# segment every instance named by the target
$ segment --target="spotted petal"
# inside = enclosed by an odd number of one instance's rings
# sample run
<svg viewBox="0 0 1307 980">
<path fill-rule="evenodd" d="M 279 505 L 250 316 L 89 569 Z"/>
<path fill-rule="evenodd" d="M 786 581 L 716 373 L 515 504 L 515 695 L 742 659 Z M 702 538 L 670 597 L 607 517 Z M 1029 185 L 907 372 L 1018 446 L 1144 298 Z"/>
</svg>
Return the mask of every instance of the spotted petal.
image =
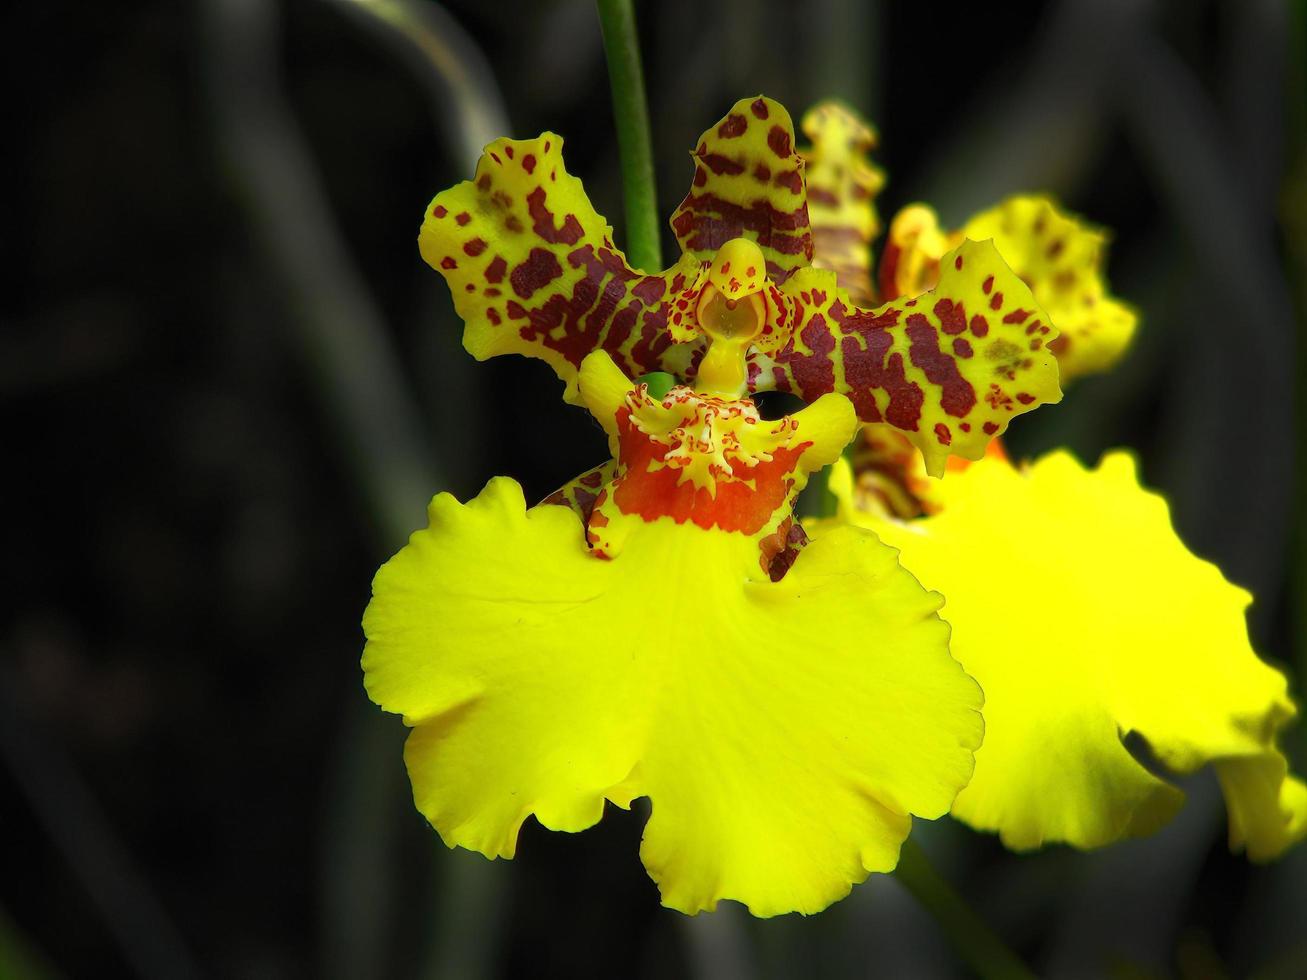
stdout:
<svg viewBox="0 0 1307 980">
<path fill-rule="evenodd" d="M 803 117 L 802 128 L 812 145 L 803 152 L 806 163 L 807 200 L 814 243 L 813 266 L 835 272 L 838 285 L 846 290 L 856 304 L 868 307 L 874 303 L 871 246 L 881 227 L 874 201 L 885 182 L 884 172 L 869 161 L 868 155 L 877 143 L 875 128 L 839 102 L 822 102 L 808 111 Z"/>
<path fill-rule="evenodd" d="M 512 352 L 545 360 L 567 384 L 565 398 L 577 400 L 576 374 L 583 358 L 593 350 L 606 350 L 627 373 L 640 374 L 664 369 L 663 358 L 679 338 L 668 322 L 677 300 L 689 306 L 697 295 L 700 263 L 688 256 L 666 272 L 648 274 L 632 269 L 612 241 L 612 229 L 591 205 L 579 180 L 567 173 L 562 161 L 562 138 L 548 132 L 533 140 L 498 139 L 486 147 L 473 178 L 439 194 L 428 207 L 418 241 L 424 260 L 447 279 L 458 315 L 465 321 L 464 345 L 478 360 Z"/>
<path fill-rule="evenodd" d="M 813 250 L 803 176 L 804 162 L 795 149 L 795 134 L 789 114 L 778 102 L 762 97 L 740 100 L 719 123 L 703 133 L 692 156 L 696 167 L 692 186 L 670 221 L 683 250 L 705 262 L 711 261 L 720 246 L 741 236 L 757 243 L 765 256 L 767 274 L 778 281 L 811 262 Z"/>
<path fill-rule="evenodd" d="M 949 454 L 977 460 L 1014 416 L 1060 399 L 1057 364 L 1047 345 L 1057 334 L 1023 282 L 1005 265 L 991 243 L 965 241 L 945 257 L 938 284 L 931 293 L 900 299 L 873 310 L 858 309 L 827 270 L 806 269 L 794 274 L 778 289 L 788 300 L 789 343 L 776 354 L 754 353 L 750 389 L 792 391 L 808 401 L 830 390 L 847 394 L 863 422 L 884 422 L 901 431 L 922 454 L 929 475 L 942 475 Z"/>
<path fill-rule="evenodd" d="M 869 518 L 846 506 L 842 512 L 901 550 L 901 560 L 925 585 L 946 591 L 945 616 L 953 626 L 952 650 L 985 689 L 987 730 L 973 779 L 954 805 L 955 816 L 1021 850 L 1056 841 L 1089 848 L 1154 829 L 1182 803 L 1182 792 L 1137 761 L 1122 741 L 1127 734 L 1141 738 L 1164 768 L 1183 774 L 1214 763 L 1230 812 L 1230 844 L 1258 860 L 1270 858 L 1307 834 L 1307 786 L 1288 774 L 1276 734 L 1295 715 L 1283 675 L 1258 659 L 1250 646 L 1243 615 L 1251 597 L 1185 548 L 1172 529 L 1164 499 L 1140 488 L 1131 459 L 1120 452 L 1108 455 L 1096 470 L 1088 471 L 1065 452 L 1055 452 L 1022 472 L 1001 459 L 986 459 L 943 481 L 938 491 L 943 507 L 934 517 L 908 523 Z M 1016 590 L 1012 583 L 1040 583 Z"/>
<path fill-rule="evenodd" d="M 1103 270 L 1108 234 L 1063 212 L 1046 196 L 1011 196 L 997 206 L 970 218 L 959 231 L 943 231 L 932 208 L 914 204 L 901 210 L 891 223 L 878 273 L 882 297 L 912 296 L 931 288 L 939 277 L 942 255 L 963 238 L 992 240 L 1006 263 L 1026 283 L 1060 334 L 1051 347 L 1059 362 L 1063 381 L 1110 368 L 1126 352 L 1138 319 L 1131 308 L 1110 296 Z"/>
<path fill-rule="evenodd" d="M 1051 200 L 1043 196 L 1015 196 L 968 220 L 961 233 L 972 239 L 992 238 L 1001 255 L 1026 282 L 1058 328 L 1059 337 L 1053 345 L 1064 380 L 1109 369 L 1123 355 L 1133 335 L 1137 318 L 1133 310 L 1109 295 L 1103 269 L 1108 236 L 1103 230 L 1092 227 L 1059 210 Z"/>
</svg>

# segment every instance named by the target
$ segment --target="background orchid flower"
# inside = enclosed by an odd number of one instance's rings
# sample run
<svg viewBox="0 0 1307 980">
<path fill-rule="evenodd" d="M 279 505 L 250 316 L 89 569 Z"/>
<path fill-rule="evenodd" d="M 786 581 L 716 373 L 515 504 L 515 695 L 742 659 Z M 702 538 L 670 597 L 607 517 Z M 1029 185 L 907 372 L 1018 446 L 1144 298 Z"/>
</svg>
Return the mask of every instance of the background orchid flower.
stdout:
<svg viewBox="0 0 1307 980">
<path fill-rule="evenodd" d="M 710 335 L 744 330 L 749 339 L 740 391 L 788 390 L 811 402 L 827 392 L 846 394 L 863 422 L 885 422 L 921 450 L 929 471 L 940 473 L 949 454 L 976 459 L 1015 416 L 1060 398 L 1055 361 L 1047 346 L 1057 336 L 1027 286 L 1007 268 L 990 244 L 962 241 L 942 260 L 940 279 L 928 296 L 907 297 L 873 309 L 861 307 L 830 271 L 812 266 L 813 246 L 802 157 L 795 150 L 791 118 L 779 103 L 760 97 L 740 100 L 720 122 L 703 133 L 695 147 L 693 184 L 670 221 L 683 251 L 676 265 L 659 272 L 632 269 L 613 243 L 610 228 L 563 166 L 561 137 L 547 133 L 534 140 L 499 140 L 487 147 L 474 178 L 436 196 L 426 213 L 419 240 L 424 259 L 445 276 L 465 326 L 464 345 L 478 359 L 511 352 L 542 358 L 566 381 L 565 398 L 576 402 L 578 366 L 590 351 L 604 349 L 629 376 L 665 370 L 689 382 L 696 376 Z"/>
<path fill-rule="evenodd" d="M 1185 796 L 1165 775 L 1186 775 L 1209 763 L 1216 769 L 1229 814 L 1229 845 L 1257 861 L 1272 858 L 1307 835 L 1307 785 L 1290 775 L 1277 736 L 1296 714 L 1284 676 L 1255 656 L 1243 617 L 1252 597 L 1186 548 L 1173 530 L 1164 498 L 1141 488 L 1132 458 L 1115 451 L 1089 471 L 1063 450 L 1049 453 L 1026 468 L 1012 465 L 996 439 L 979 462 L 960 462 L 944 481 L 930 479 L 910 445 L 882 427 L 869 427 L 864 442 L 838 467 L 829 484 L 839 500 L 838 521 L 868 528 L 899 550 L 901 560 L 923 583 L 946 594 L 945 616 L 954 628 L 952 650 L 986 692 L 986 735 L 973 778 L 953 807 L 954 816 L 1022 851 L 1058 841 L 1086 848 L 1153 831 L 1173 815 Z M 1129 308 L 1106 294 L 1101 268 L 1104 236 L 1063 215 L 1044 197 L 1015 197 L 967 222 L 966 233 L 991 230 L 1003 255 L 1044 301 L 1069 344 L 1054 343 L 1064 370 L 1072 374 L 1104 369 L 1123 354 L 1136 320 Z M 946 239 L 929 209 L 914 205 L 895 216 L 881 266 L 881 290 L 891 294 L 931 286 Z M 1008 589 L 1012 581 L 1057 583 L 1037 596 Z M 1139 741 L 1164 770 L 1160 775 L 1139 758 Z M 831 523 L 808 525 L 816 541 Z"/>
</svg>

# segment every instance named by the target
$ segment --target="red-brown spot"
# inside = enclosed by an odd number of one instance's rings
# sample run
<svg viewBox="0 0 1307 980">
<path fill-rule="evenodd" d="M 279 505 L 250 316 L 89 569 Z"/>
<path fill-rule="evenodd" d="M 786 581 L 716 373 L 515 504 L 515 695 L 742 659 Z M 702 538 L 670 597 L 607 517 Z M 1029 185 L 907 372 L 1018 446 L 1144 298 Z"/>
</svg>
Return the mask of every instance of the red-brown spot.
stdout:
<svg viewBox="0 0 1307 980">
<path fill-rule="evenodd" d="M 792 194 L 798 195 L 803 192 L 803 179 L 797 170 L 792 171 L 785 171 L 777 174 L 774 179 L 774 183 L 778 186 L 784 187 L 789 190 Z"/>
<path fill-rule="evenodd" d="M 1024 392 L 1020 392 L 1015 396 L 1019 402 L 1024 405 L 1029 405 L 1036 401 L 1036 397 L 1034 395 Z"/>
<path fill-rule="evenodd" d="M 501 318 L 497 311 L 493 308 L 488 308 L 486 312 L 487 319 L 494 325 L 497 326 L 501 324 Z"/>
<path fill-rule="evenodd" d="M 963 267 L 963 257 L 959 255 L 955 257 L 955 269 L 960 271 Z"/>
<path fill-rule="evenodd" d="M 485 271 L 485 277 L 488 282 L 497 284 L 502 281 L 507 269 L 507 264 L 505 260 L 502 256 L 497 256 L 487 267 Z"/>
<path fill-rule="evenodd" d="M 934 432 L 938 441 L 943 445 L 947 446 L 951 444 L 951 432 L 946 424 L 941 422 L 934 425 Z"/>
<path fill-rule="evenodd" d="M 973 355 L 973 350 L 969 342 L 965 338 L 957 337 L 953 341 L 953 349 L 956 355 L 963 358 L 971 358 Z"/>
<path fill-rule="evenodd" d="M 457 262 L 452 256 L 445 256 L 441 261 L 441 268 L 447 270 L 452 270 L 457 268 Z"/>
<path fill-rule="evenodd" d="M 514 268 L 510 276 L 510 282 L 516 295 L 527 300 L 536 291 L 562 275 L 562 269 L 556 256 L 551 252 L 542 248 L 534 248 L 523 262 Z"/>
<path fill-rule="evenodd" d="M 983 429 L 985 433 L 992 436 L 996 432 L 998 431 L 999 427 L 998 423 L 992 421 L 988 421 L 983 424 Z"/>
<path fill-rule="evenodd" d="M 749 266 L 746 270 L 746 277 L 753 277 L 757 274 L 755 266 Z"/>
<path fill-rule="evenodd" d="M 510 160 L 514 158 L 514 148 L 510 145 L 505 145 L 504 150 L 506 155 Z"/>
<path fill-rule="evenodd" d="M 954 335 L 962 333 L 966 328 L 967 324 L 965 311 L 961 302 L 955 303 L 947 298 L 942 298 L 934 305 L 933 312 L 940 321 L 940 325 L 943 332 L 948 335 Z"/>
<path fill-rule="evenodd" d="M 760 162 L 755 167 L 753 173 L 754 178 L 759 181 L 765 183 L 770 179 L 771 173 L 770 169 L 764 164 Z"/>
<path fill-rule="evenodd" d="M 496 153 L 492 152 L 490 154 L 491 157 L 497 165 L 502 165 L 502 161 Z"/>
<path fill-rule="evenodd" d="M 1024 322 L 1030 315 L 1030 311 L 1024 309 L 1018 308 L 1004 316 L 1002 322 L 1006 324 L 1019 324 Z"/>
<path fill-rule="evenodd" d="M 463 245 L 463 250 L 469 257 L 474 257 L 482 253 L 486 247 L 485 241 L 478 237 L 471 240 Z"/>
<path fill-rule="evenodd" d="M 1003 293 L 1000 291 L 993 295 L 990 302 L 990 308 L 995 311 L 999 310 L 1003 304 Z"/>
<path fill-rule="evenodd" d="M 764 99 L 760 97 L 753 102 L 750 107 L 753 114 L 756 118 L 763 120 L 768 119 L 769 111 L 767 105 Z"/>
<path fill-rule="evenodd" d="M 991 294 L 994 282 L 994 276 L 990 274 L 984 281 L 982 285 L 983 292 L 987 295 Z"/>
<path fill-rule="evenodd" d="M 722 154 L 714 153 L 700 155 L 699 160 L 717 175 L 737 176 L 745 171 L 744 165 L 733 159 Z"/>
<path fill-rule="evenodd" d="M 455 216 L 456 223 L 460 226 L 466 226 L 471 220 L 471 215 L 465 211 Z"/>
<path fill-rule="evenodd" d="M 978 338 L 982 338 L 987 335 L 989 327 L 988 322 L 984 316 L 977 314 L 972 316 L 970 323 L 971 332 Z"/>
<path fill-rule="evenodd" d="M 559 244 L 576 245 L 583 235 L 583 230 L 575 215 L 566 214 L 561 228 L 555 225 L 555 216 L 547 207 L 545 203 L 546 191 L 538 186 L 527 197 L 528 209 L 533 222 L 533 231 L 542 239 L 551 244 Z"/>
<path fill-rule="evenodd" d="M 768 144 L 774 154 L 781 158 L 786 159 L 792 154 L 792 144 L 791 133 L 781 126 L 773 126 L 769 131 L 767 139 Z"/>
<path fill-rule="evenodd" d="M 954 359 L 939 349 L 937 332 L 924 315 L 915 312 L 908 317 L 906 331 L 910 341 L 909 358 L 913 364 L 922 370 L 929 381 L 941 387 L 941 405 L 947 413 L 956 417 L 964 416 L 974 407 L 976 400 L 975 392 L 970 383 L 962 376 Z"/>
<path fill-rule="evenodd" d="M 431 212 L 434 217 L 439 219 L 445 217 L 448 213 L 447 209 L 442 205 L 436 205 Z"/>
<path fill-rule="evenodd" d="M 737 114 L 730 114 L 719 126 L 717 132 L 718 137 L 725 139 L 735 138 L 744 134 L 748 127 L 747 119 L 743 115 Z"/>
<path fill-rule="evenodd" d="M 521 164 L 524 171 L 529 174 L 533 173 L 537 162 L 535 155 L 527 153 L 522 159 Z"/>
</svg>

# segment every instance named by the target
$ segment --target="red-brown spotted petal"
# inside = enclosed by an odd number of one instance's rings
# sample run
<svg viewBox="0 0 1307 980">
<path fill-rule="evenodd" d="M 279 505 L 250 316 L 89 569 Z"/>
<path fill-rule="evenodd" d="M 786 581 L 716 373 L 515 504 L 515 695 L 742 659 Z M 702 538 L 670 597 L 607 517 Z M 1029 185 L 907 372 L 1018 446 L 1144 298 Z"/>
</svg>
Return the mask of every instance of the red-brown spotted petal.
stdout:
<svg viewBox="0 0 1307 980">
<path fill-rule="evenodd" d="M 577 514 L 583 525 L 588 522 L 596 504 L 597 499 L 606 484 L 612 480 L 616 464 L 612 459 L 577 477 L 555 491 L 541 501 L 541 505 L 555 505 L 568 507 Z"/>
<path fill-rule="evenodd" d="M 1005 265 L 991 243 L 965 241 L 942 259 L 939 282 L 934 291 L 869 310 L 857 308 L 828 271 L 811 269 L 796 274 L 779 288 L 791 305 L 792 338 L 786 346 L 774 355 L 754 353 L 750 390 L 776 389 L 795 392 L 807 402 L 831 390 L 848 395 L 863 422 L 884 422 L 900 430 L 923 455 L 928 474 L 942 476 L 949 454 L 977 460 L 988 444 L 1017 415 L 1060 399 L 1057 363 L 1047 345 L 1057 334 L 1026 285 Z"/>
<path fill-rule="evenodd" d="M 737 102 L 728 115 L 702 135 L 692 155 L 696 166 L 692 187 L 670 222 L 684 251 L 708 262 L 727 241 L 742 237 L 756 242 L 766 258 L 766 274 L 778 281 L 810 263 L 814 252 L 806 202 L 803 158 L 796 152 L 793 126 L 788 112 L 778 103 L 762 96 Z"/>
<path fill-rule="evenodd" d="M 869 161 L 868 154 L 875 146 L 878 138 L 873 127 L 846 106 L 834 101 L 820 103 L 804 115 L 801 127 L 812 143 L 803 153 L 806 163 L 807 200 L 814 243 L 814 266 L 835 272 L 838 284 L 858 306 L 874 305 L 871 244 L 881 227 L 874 199 L 885 184 L 884 172 Z"/>
<path fill-rule="evenodd" d="M 418 242 L 424 259 L 447 279 L 457 312 L 465 320 L 464 345 L 478 360 L 512 352 L 545 360 L 567 384 L 565 399 L 576 402 L 576 374 L 585 355 L 603 349 L 627 372 L 636 375 L 663 369 L 663 357 L 677 340 L 694 337 L 694 330 L 672 322 L 693 308 L 701 272 L 699 261 L 687 256 L 668 271 L 650 274 L 633 269 L 613 243 L 611 227 L 592 207 L 579 180 L 564 170 L 561 137 L 547 132 L 533 140 L 498 139 L 485 148 L 474 178 L 438 194 L 427 208 Z"/>
</svg>

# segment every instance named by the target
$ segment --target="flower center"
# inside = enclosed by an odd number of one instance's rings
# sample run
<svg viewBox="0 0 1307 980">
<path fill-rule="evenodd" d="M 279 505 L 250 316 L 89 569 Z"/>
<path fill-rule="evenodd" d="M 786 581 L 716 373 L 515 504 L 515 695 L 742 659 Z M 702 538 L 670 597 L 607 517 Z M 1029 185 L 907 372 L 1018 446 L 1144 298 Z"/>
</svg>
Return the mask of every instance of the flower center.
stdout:
<svg viewBox="0 0 1307 980">
<path fill-rule="evenodd" d="M 696 309 L 699 326 L 708 339 L 709 346 L 697 373 L 695 389 L 702 394 L 730 399 L 739 398 L 746 389 L 747 374 L 745 356 L 751 343 L 766 328 L 767 310 L 762 294 L 766 279 L 765 258 L 755 242 L 740 238 L 728 242 L 719 249 L 710 266 L 708 282 L 703 287 Z"/>
</svg>

